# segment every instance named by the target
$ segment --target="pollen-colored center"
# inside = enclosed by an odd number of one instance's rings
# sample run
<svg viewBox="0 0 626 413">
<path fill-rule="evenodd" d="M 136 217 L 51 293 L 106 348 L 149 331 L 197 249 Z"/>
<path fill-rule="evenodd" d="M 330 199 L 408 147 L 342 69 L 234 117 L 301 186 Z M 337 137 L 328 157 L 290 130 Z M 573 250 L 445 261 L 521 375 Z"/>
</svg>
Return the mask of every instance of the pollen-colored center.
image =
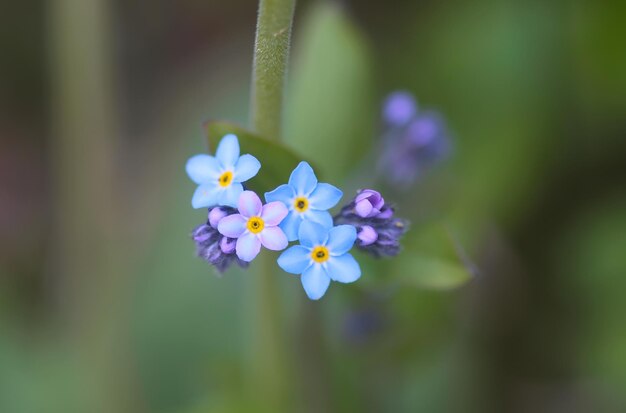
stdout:
<svg viewBox="0 0 626 413">
<path fill-rule="evenodd" d="M 322 263 L 328 260 L 329 258 L 329 252 L 327 248 L 323 246 L 317 246 L 312 250 L 311 255 L 312 259 L 316 262 L 318 263 Z"/>
<path fill-rule="evenodd" d="M 223 173 L 222 173 L 218 179 L 218 182 L 220 186 L 225 187 L 229 186 L 232 182 L 233 174 L 231 171 L 227 171 Z"/>
<path fill-rule="evenodd" d="M 303 197 L 299 197 L 294 200 L 294 208 L 299 212 L 304 212 L 308 209 L 309 203 L 307 198 Z"/>
<path fill-rule="evenodd" d="M 255 234 L 260 232 L 263 230 L 264 226 L 264 221 L 259 217 L 254 217 L 248 218 L 247 225 L 247 229 L 251 232 Z"/>
</svg>

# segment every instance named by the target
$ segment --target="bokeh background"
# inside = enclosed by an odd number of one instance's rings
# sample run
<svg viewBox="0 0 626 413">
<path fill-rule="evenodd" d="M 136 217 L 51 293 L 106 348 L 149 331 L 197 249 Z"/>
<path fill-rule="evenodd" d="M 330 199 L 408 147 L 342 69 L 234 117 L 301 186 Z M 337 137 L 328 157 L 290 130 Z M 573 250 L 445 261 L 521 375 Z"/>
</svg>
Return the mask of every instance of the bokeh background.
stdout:
<svg viewBox="0 0 626 413">
<path fill-rule="evenodd" d="M 284 123 L 285 143 L 320 164 L 324 179 L 349 189 L 367 185 L 381 135 L 380 108 L 385 94 L 397 88 L 413 92 L 422 106 L 439 110 L 447 120 L 453 146 L 451 155 L 404 191 L 380 186 L 429 252 L 429 223 L 445 221 L 473 275 L 466 283 L 424 279 L 418 261 L 364 261 L 364 277 L 353 285 L 333 285 L 321 302 L 308 302 L 297 278 L 277 270 L 285 362 L 290 373 L 284 411 L 449 412 L 626 412 L 626 125 L 626 3 L 615 1 L 319 1 L 307 0 L 297 3 Z M 8 413 L 71 412 L 145 412 L 174 413 L 263 411 L 262 397 L 255 393 L 259 377 L 255 338 L 263 325 L 255 313 L 255 270 L 227 272 L 221 279 L 195 255 L 189 232 L 207 216 L 189 206 L 194 186 L 183 173 L 187 157 L 207 149 L 202 122 L 221 118 L 247 125 L 251 66 L 257 3 L 251 0 L 107 1 L 52 0 L 2 3 L 0 92 L 0 411 Z"/>
</svg>

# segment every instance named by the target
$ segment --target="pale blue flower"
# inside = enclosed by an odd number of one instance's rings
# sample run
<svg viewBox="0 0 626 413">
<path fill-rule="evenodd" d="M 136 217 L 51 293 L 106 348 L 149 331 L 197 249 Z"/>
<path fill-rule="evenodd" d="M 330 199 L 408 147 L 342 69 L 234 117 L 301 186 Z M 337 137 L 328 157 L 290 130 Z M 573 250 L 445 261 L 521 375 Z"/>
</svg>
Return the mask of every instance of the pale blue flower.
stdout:
<svg viewBox="0 0 626 413">
<path fill-rule="evenodd" d="M 332 185 L 325 183 L 319 183 L 311 166 L 306 162 L 301 162 L 292 172 L 287 184 L 283 184 L 274 190 L 265 194 L 266 202 L 272 202 L 279 201 L 284 203 L 289 210 L 289 214 L 281 224 L 282 228 L 290 241 L 298 240 L 298 231 L 301 223 L 305 221 L 312 221 L 318 223 L 327 228 L 333 227 L 333 220 L 331 215 L 327 210 L 336 205 L 343 195 L 342 191 Z"/>
<path fill-rule="evenodd" d="M 293 246 L 282 253 L 278 259 L 278 265 L 287 272 L 294 274 L 301 274 L 301 282 L 308 297 L 313 300 L 320 299 L 325 293 L 329 286 L 331 280 L 344 283 L 354 282 L 361 277 L 361 270 L 359 265 L 352 255 L 348 253 L 354 244 L 357 236 L 355 227 L 348 225 L 341 225 L 329 228 L 310 221 L 305 221 L 300 225 L 298 236 L 300 244 Z"/>
<path fill-rule="evenodd" d="M 187 160 L 186 171 L 191 180 L 199 185 L 192 198 L 192 205 L 195 209 L 222 205 L 236 207 L 240 195 L 243 191 L 242 183 L 254 177 L 259 171 L 261 164 L 254 156 L 247 154 L 240 156 L 240 149 L 237 137 L 233 134 L 227 134 L 221 139 L 214 156 L 203 154 L 196 155 Z"/>
</svg>

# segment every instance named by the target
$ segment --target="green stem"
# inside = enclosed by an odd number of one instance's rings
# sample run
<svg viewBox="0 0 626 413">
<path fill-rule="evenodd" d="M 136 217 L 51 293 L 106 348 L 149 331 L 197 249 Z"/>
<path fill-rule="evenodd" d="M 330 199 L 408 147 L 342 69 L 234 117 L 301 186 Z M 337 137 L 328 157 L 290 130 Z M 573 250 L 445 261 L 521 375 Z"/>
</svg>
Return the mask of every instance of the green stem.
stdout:
<svg viewBox="0 0 626 413">
<path fill-rule="evenodd" d="M 283 94 L 289 54 L 290 39 L 295 0 L 260 0 L 254 53 L 251 100 L 251 118 L 253 130 L 267 139 L 279 140 L 280 136 Z M 279 291 L 276 274 L 276 264 L 268 254 L 260 258 L 259 272 L 254 292 L 255 297 L 254 326 L 254 363 L 253 392 L 258 411 L 286 411 L 291 396 L 288 364 L 286 361 L 287 351 Z"/>
<path fill-rule="evenodd" d="M 251 116 L 253 129 L 262 136 L 268 139 L 276 140 L 280 139 L 281 119 L 283 94 L 289 51 L 292 22 L 295 5 L 295 0 L 260 0 L 254 53 L 251 104 Z"/>
</svg>

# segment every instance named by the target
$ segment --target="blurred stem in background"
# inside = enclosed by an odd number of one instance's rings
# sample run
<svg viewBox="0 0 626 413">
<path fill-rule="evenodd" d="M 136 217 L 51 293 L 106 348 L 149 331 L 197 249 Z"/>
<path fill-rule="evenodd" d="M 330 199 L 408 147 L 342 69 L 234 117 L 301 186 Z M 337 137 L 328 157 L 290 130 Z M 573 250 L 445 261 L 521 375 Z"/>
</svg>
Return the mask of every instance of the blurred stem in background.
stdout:
<svg viewBox="0 0 626 413">
<path fill-rule="evenodd" d="M 295 4 L 295 0 L 260 0 L 254 53 L 251 100 L 251 118 L 253 130 L 267 139 L 280 140 L 283 94 L 289 54 L 290 38 Z M 268 254 L 262 256 L 257 286 L 255 284 L 256 306 L 253 316 L 254 320 L 254 366 L 253 389 L 256 399 L 263 403 L 263 410 L 272 411 L 284 411 L 291 396 L 288 363 L 286 363 L 287 352 L 284 328 L 281 324 L 282 316 L 280 297 L 276 275 L 276 265 Z"/>
<path fill-rule="evenodd" d="M 80 350 L 74 355 L 86 369 L 79 374 L 87 389 L 99 389 L 93 399 L 96 404 L 91 411 L 137 411 L 131 399 L 133 391 L 121 338 L 124 327 L 120 322 L 124 300 L 123 275 L 119 250 L 121 222 L 114 185 L 114 152 L 118 130 L 115 102 L 109 13 L 107 0 L 59 0 L 50 3 L 50 62 L 52 97 L 50 106 L 53 135 L 51 146 L 52 181 L 55 189 L 53 234 L 51 249 L 57 303 L 61 311 L 61 320 L 68 328 L 70 341 Z"/>
</svg>

